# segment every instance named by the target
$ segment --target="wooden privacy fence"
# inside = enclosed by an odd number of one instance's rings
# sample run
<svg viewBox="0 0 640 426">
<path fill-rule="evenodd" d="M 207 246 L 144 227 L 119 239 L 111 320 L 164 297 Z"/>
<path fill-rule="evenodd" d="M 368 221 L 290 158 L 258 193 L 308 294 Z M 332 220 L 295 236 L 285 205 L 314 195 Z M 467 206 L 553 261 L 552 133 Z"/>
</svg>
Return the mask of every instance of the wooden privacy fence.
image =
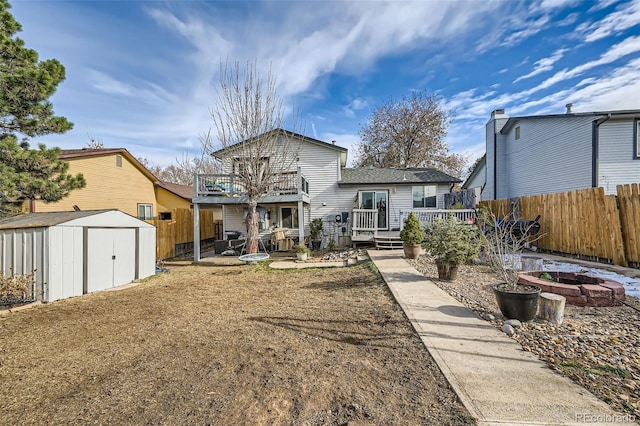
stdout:
<svg viewBox="0 0 640 426">
<path fill-rule="evenodd" d="M 502 217 L 514 208 L 518 208 L 520 219 L 533 220 L 536 216 L 541 215 L 540 221 L 542 237 L 534 244 L 541 249 L 605 261 L 618 265 L 640 267 L 640 239 L 637 235 L 640 231 L 640 193 L 638 184 L 617 185 L 617 195 L 605 195 L 603 188 L 591 188 L 561 193 L 522 197 L 512 200 L 483 201 L 481 204 L 490 208 L 497 217 Z"/>
<path fill-rule="evenodd" d="M 156 226 L 156 257 L 160 259 L 172 258 L 176 256 L 176 246 L 180 244 L 189 243 L 193 243 L 194 239 L 194 234 L 193 211 L 189 209 L 174 209 L 172 213 L 172 220 L 160 220 L 156 219 L 146 221 Z M 200 210 L 200 240 L 215 239 L 222 239 L 222 221 L 214 221 L 213 212 L 210 210 Z"/>
</svg>

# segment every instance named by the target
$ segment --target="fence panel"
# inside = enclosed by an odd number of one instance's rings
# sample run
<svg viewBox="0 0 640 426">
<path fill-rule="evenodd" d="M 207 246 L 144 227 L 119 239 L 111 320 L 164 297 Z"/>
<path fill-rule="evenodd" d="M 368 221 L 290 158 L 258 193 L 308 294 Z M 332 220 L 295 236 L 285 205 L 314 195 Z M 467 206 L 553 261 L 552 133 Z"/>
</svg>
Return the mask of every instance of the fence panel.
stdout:
<svg viewBox="0 0 640 426">
<path fill-rule="evenodd" d="M 551 251 L 610 261 L 615 264 L 626 266 L 628 261 L 639 262 L 640 248 L 637 235 L 640 230 L 640 197 L 633 195 L 633 184 L 625 188 L 618 188 L 620 212 L 614 195 L 605 195 L 603 188 L 592 188 L 562 193 L 522 197 L 517 202 L 522 220 L 532 220 L 540 214 L 540 221 L 542 237 L 534 244 L 540 248 Z M 509 200 L 495 200 L 480 203 L 491 209 L 497 217 L 504 217 L 513 203 Z M 640 191 L 635 183 L 636 195 Z"/>
<path fill-rule="evenodd" d="M 640 193 L 639 186 L 637 183 L 628 185 L 618 185 L 617 188 L 618 201 L 620 213 L 620 224 L 622 229 L 623 245 L 628 262 L 635 264 L 636 268 L 640 263 L 640 240 L 639 236 L 640 230 Z"/>
<path fill-rule="evenodd" d="M 194 229 L 193 212 L 189 209 L 174 209 L 172 213 L 172 220 L 148 220 L 147 222 L 156 226 L 156 258 L 163 259 L 171 258 L 176 256 L 175 248 L 177 244 L 189 243 L 193 242 L 193 233 Z M 212 211 L 202 210 L 200 213 L 200 234 L 201 240 L 212 239 L 222 239 L 222 221 L 215 221 L 213 215 Z"/>
</svg>

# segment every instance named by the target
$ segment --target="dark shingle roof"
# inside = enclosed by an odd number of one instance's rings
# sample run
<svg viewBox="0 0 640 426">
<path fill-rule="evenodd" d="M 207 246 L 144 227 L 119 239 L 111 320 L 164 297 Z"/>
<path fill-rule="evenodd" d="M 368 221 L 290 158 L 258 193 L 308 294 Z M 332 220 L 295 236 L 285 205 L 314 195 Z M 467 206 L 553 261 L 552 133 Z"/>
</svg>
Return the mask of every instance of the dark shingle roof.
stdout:
<svg viewBox="0 0 640 426">
<path fill-rule="evenodd" d="M 43 212 L 27 214 L 22 214 L 0 220 L 0 229 L 26 228 L 43 227 L 53 226 L 73 220 L 114 210 L 110 209 L 108 210 L 67 211 L 65 212 Z"/>
<path fill-rule="evenodd" d="M 364 167 L 360 168 L 346 168 L 342 169 L 342 179 L 338 185 L 377 184 L 395 184 L 436 183 L 457 183 L 462 181 L 436 169 L 428 168 L 407 168 L 403 169 L 397 168 L 377 168 Z"/>
<path fill-rule="evenodd" d="M 180 197 L 189 201 L 194 197 L 194 190 L 193 186 L 182 185 L 169 182 L 161 181 L 157 181 L 156 185 L 163 188 L 168 191 Z"/>
</svg>

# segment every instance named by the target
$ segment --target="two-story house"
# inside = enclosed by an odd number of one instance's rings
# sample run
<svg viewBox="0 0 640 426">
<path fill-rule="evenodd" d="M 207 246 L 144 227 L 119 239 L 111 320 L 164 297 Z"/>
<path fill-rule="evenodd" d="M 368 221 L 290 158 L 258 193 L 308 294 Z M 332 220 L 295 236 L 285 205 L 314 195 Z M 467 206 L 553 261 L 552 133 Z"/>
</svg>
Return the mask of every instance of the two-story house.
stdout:
<svg viewBox="0 0 640 426">
<path fill-rule="evenodd" d="M 640 182 L 640 110 L 573 113 L 568 103 L 566 114 L 508 117 L 504 109 L 494 110 L 486 126 L 486 158 L 464 184 L 465 188 L 482 187 L 482 200 L 500 199 L 568 191 L 593 187 L 603 187 L 606 194 L 615 194 L 617 185 Z"/>
<path fill-rule="evenodd" d="M 192 186 L 181 185 L 161 181 L 124 148 L 85 148 L 62 150 L 59 158 L 69 163 L 69 174 L 83 173 L 86 181 L 85 188 L 72 191 L 68 196 L 57 202 L 47 203 L 37 200 L 31 203 L 29 210 L 33 212 L 46 212 L 86 210 L 116 209 L 143 220 L 156 219 L 171 221 L 173 209 L 188 209 L 192 208 L 191 199 L 194 194 Z M 212 212 L 218 219 L 222 212 L 218 209 Z"/>
<path fill-rule="evenodd" d="M 348 150 L 333 142 L 329 143 L 281 129 L 270 131 L 280 136 L 278 150 L 296 149 L 295 160 L 289 169 L 279 176 L 271 177 L 274 183 L 259 201 L 258 208 L 261 239 L 270 240 L 274 230 L 286 233 L 294 240 L 309 236 L 309 222 L 319 217 L 324 223 L 325 244 L 332 240 L 338 243 L 339 239 L 346 236 L 353 240 L 370 240 L 379 231 L 398 231 L 402 225 L 403 211 L 442 209 L 444 204 L 443 195 L 451 190 L 452 185 L 461 181 L 435 169 L 402 169 L 346 168 Z M 237 182 L 232 161 L 223 161 L 224 173 L 217 175 L 198 175 L 195 184 L 194 211 L 222 206 L 224 233 L 233 231 L 244 233 L 246 229 L 244 221 L 246 215 L 247 197 Z M 222 150 L 212 155 L 228 160 L 228 151 Z M 195 247 L 195 261 L 199 260 L 199 247 Z M 263 161 L 275 161 L 264 154 Z M 274 152 L 272 157 L 277 158 L 279 153 Z"/>
</svg>

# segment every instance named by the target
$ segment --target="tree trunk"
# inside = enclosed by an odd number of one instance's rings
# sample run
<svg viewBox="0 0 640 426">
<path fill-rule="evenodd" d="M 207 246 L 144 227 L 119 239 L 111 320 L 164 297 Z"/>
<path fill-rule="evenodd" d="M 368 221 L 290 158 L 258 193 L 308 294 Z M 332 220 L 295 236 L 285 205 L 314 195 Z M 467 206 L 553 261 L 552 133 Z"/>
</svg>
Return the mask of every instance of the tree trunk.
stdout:
<svg viewBox="0 0 640 426">
<path fill-rule="evenodd" d="M 546 320 L 552 324 L 558 325 L 562 324 L 564 316 L 565 297 L 552 293 L 545 292 L 540 294 L 540 304 L 539 308 L 540 312 L 540 317 L 545 320 Z"/>
<path fill-rule="evenodd" d="M 246 228 L 247 232 L 246 249 L 246 254 L 253 254 L 258 252 L 259 231 L 258 227 L 259 221 L 258 215 L 256 210 L 257 204 L 256 202 L 250 201 L 248 205 L 248 212 L 246 218 Z"/>
</svg>

